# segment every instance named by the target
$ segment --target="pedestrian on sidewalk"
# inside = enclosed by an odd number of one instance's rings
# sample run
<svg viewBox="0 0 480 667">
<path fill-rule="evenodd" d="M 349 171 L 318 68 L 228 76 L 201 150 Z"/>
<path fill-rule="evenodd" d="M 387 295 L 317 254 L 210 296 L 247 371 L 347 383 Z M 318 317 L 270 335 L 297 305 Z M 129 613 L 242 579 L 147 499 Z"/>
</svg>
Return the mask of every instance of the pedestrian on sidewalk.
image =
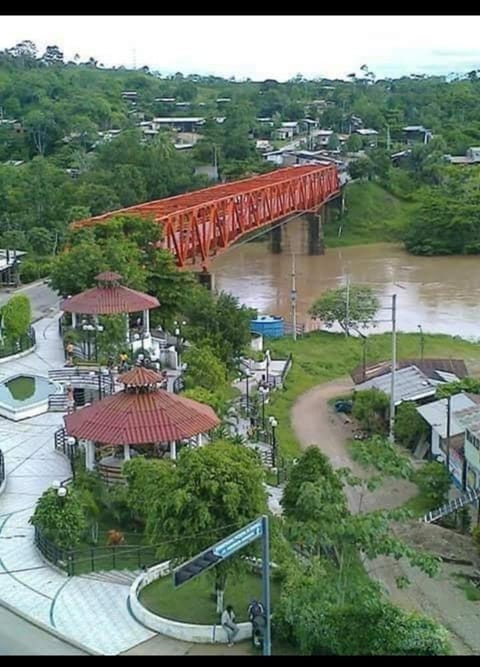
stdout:
<svg viewBox="0 0 480 667">
<path fill-rule="evenodd" d="M 221 623 L 227 635 L 228 642 L 228 646 L 231 647 L 234 645 L 234 640 L 237 635 L 239 631 L 239 627 L 235 622 L 235 616 L 233 608 L 231 605 L 228 605 L 222 614 L 221 619 Z"/>
<path fill-rule="evenodd" d="M 67 361 L 66 365 L 69 366 L 73 366 L 73 360 L 74 346 L 72 342 L 71 341 L 66 345 Z"/>
</svg>

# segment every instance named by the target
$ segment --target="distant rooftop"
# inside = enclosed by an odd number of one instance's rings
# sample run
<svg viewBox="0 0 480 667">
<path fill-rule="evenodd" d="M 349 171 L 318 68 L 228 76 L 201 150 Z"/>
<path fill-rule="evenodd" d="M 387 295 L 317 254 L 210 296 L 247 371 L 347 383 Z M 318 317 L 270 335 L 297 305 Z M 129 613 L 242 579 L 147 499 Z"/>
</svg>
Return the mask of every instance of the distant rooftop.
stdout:
<svg viewBox="0 0 480 667">
<path fill-rule="evenodd" d="M 441 438 L 447 438 L 447 397 L 419 407 L 418 406 L 417 411 L 433 429 L 437 431 Z M 478 410 L 479 406 L 468 394 L 462 392 L 451 397 L 450 437 L 461 434 L 465 430 L 465 426 L 457 418 L 458 415 L 474 407 Z"/>
<path fill-rule="evenodd" d="M 403 401 L 413 401 L 435 395 L 437 387 L 415 366 L 410 366 L 396 371 L 395 378 L 395 405 L 399 404 Z M 381 390 L 390 396 L 391 386 L 391 372 L 359 384 L 354 388 L 358 391 L 375 388 Z"/>
<path fill-rule="evenodd" d="M 197 123 L 204 122 L 205 119 L 202 117 L 159 117 L 155 118 L 151 121 L 160 124 L 172 124 L 177 122 L 180 123 L 184 122 L 191 123 Z"/>
<path fill-rule="evenodd" d="M 402 129 L 406 132 L 427 132 L 430 130 L 428 130 L 423 126 L 407 126 Z"/>
<path fill-rule="evenodd" d="M 469 430 L 474 436 L 480 437 L 480 406 L 476 406 L 461 411 L 456 413 L 455 417 L 458 421 L 464 428 Z"/>
<path fill-rule="evenodd" d="M 363 129 L 358 129 L 357 128 L 356 133 L 364 136 L 377 135 L 378 135 L 378 131 L 369 128 L 365 128 Z"/>
</svg>

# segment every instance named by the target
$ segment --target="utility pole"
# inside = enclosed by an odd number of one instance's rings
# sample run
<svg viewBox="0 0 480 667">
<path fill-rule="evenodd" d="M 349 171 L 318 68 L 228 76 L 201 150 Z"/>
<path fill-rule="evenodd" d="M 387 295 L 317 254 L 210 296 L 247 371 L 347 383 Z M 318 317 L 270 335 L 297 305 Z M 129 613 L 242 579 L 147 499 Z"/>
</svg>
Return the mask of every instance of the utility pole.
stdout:
<svg viewBox="0 0 480 667">
<path fill-rule="evenodd" d="M 295 260 L 295 255 L 292 251 L 292 271 L 291 276 L 292 280 L 291 289 L 291 303 L 292 311 L 293 333 L 293 340 L 296 341 L 297 337 L 297 298 L 296 283 Z"/>
<path fill-rule="evenodd" d="M 395 386 L 396 364 L 396 299 L 397 295 L 393 293 L 392 298 L 392 358 L 391 381 L 390 411 L 389 420 L 389 439 L 393 444 L 394 440 L 395 412 Z"/>
<path fill-rule="evenodd" d="M 450 444 L 451 422 L 451 396 L 447 396 L 447 419 L 446 438 L 447 442 L 446 443 L 446 463 L 448 475 L 450 476 Z"/>
<path fill-rule="evenodd" d="M 349 333 L 349 329 L 350 307 L 350 277 L 351 276 L 347 275 L 346 294 L 346 309 L 345 332 L 345 337 L 348 337 Z"/>
</svg>

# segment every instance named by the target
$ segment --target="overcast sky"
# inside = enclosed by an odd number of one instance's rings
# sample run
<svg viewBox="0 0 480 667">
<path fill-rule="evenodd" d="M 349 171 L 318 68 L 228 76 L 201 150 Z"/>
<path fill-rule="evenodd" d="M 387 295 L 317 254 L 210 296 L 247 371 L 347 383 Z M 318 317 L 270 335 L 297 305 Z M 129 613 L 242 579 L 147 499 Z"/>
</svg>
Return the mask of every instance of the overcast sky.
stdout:
<svg viewBox="0 0 480 667">
<path fill-rule="evenodd" d="M 308 78 L 320 76 L 344 78 L 365 63 L 379 77 L 416 73 L 446 74 L 480 68 L 480 16 L 227 16 L 1 16 L 0 21 L 0 50 L 25 39 L 34 41 L 42 53 L 46 45 L 57 44 L 69 60 L 78 53 L 83 60 L 92 56 L 105 65 L 148 66 L 165 74 L 177 72 L 207 74 L 258 80 L 272 77 L 281 81 L 301 73 Z"/>
</svg>

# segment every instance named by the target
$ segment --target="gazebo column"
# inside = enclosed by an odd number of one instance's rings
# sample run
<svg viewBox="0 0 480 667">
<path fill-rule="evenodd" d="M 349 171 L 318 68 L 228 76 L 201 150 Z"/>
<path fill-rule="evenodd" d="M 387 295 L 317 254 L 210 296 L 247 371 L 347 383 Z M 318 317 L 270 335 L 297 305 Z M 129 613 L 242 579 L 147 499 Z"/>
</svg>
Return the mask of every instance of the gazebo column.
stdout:
<svg viewBox="0 0 480 667">
<path fill-rule="evenodd" d="M 72 318 L 72 327 L 75 329 L 77 326 L 77 317 L 76 313 L 72 312 L 71 314 Z"/>
<path fill-rule="evenodd" d="M 95 466 L 95 443 L 89 440 L 85 440 L 85 465 L 87 470 L 93 471 Z"/>
<path fill-rule="evenodd" d="M 170 444 L 170 457 L 172 460 L 176 460 L 176 441 L 171 441 Z"/>
<path fill-rule="evenodd" d="M 131 459 L 130 445 L 126 444 L 124 446 L 124 460 L 127 461 Z"/>
<path fill-rule="evenodd" d="M 200 447 L 203 445 L 203 440 L 202 435 L 200 432 L 196 437 L 196 444 L 199 448 Z"/>
<path fill-rule="evenodd" d="M 150 332 L 149 309 L 143 311 L 143 323 L 144 335 L 145 337 L 149 336 Z"/>
<path fill-rule="evenodd" d="M 129 322 L 129 317 L 128 312 L 126 315 L 125 313 L 125 318 L 126 336 L 126 341 L 128 345 L 130 342 Z"/>
</svg>

